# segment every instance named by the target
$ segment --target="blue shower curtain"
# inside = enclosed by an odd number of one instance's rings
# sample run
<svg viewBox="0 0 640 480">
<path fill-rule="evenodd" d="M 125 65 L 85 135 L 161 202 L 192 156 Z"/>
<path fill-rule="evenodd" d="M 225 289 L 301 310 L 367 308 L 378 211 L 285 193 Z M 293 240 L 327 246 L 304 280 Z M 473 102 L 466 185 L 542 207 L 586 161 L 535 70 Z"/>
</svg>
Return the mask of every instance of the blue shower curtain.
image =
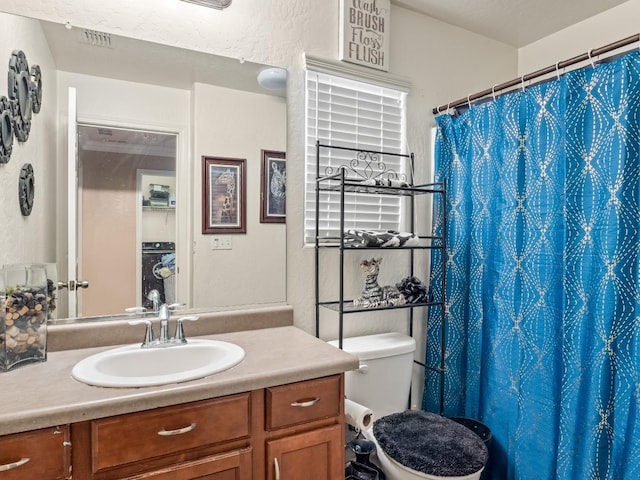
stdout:
<svg viewBox="0 0 640 480">
<path fill-rule="evenodd" d="M 639 265 L 640 213 L 640 53 L 632 52 L 606 63 L 571 72 L 558 79 L 517 91 L 471 108 L 456 117 L 445 115 L 437 117 L 436 174 L 447 181 L 446 327 L 445 416 L 469 416 L 487 425 L 493 433 L 489 470 L 494 480 L 640 480 L 640 274 Z M 428 314 L 427 365 L 439 365 L 440 312 L 433 307 Z M 439 374 L 427 369 L 423 407 L 427 410 L 439 412 Z M 440 295 L 440 255 L 433 255 L 431 285 L 435 296 Z M 442 212 L 435 210 L 435 228 L 442 229 Z"/>
</svg>

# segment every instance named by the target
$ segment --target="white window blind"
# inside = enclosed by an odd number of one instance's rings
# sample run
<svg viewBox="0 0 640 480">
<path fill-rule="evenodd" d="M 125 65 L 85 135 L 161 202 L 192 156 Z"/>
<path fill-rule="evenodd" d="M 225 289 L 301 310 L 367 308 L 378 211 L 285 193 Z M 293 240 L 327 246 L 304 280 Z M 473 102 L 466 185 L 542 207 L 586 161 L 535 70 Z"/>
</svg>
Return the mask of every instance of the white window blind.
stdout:
<svg viewBox="0 0 640 480">
<path fill-rule="evenodd" d="M 391 153 L 402 153 L 405 142 L 405 114 L 406 92 L 324 73 L 307 70 L 306 83 L 306 173 L 305 202 L 305 243 L 315 243 L 316 141 L 328 145 Z M 404 204 L 399 197 L 381 195 L 345 194 L 345 229 L 400 230 Z M 319 238 L 340 237 L 340 192 L 324 192 L 320 192 L 319 224 Z M 354 151 L 320 148 L 320 176 L 324 176 L 331 168 L 335 172 L 340 166 L 349 165 L 356 156 Z M 390 155 L 380 157 L 385 169 L 406 174 L 406 158 Z M 366 168 L 366 164 L 361 164 L 356 168 Z"/>
</svg>

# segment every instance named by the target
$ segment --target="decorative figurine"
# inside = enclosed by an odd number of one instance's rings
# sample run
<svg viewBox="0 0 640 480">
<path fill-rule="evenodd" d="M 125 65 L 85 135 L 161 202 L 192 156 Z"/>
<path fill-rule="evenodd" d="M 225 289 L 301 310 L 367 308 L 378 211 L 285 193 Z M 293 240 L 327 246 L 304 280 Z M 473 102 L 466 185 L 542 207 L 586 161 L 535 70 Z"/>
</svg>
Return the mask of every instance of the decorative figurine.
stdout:
<svg viewBox="0 0 640 480">
<path fill-rule="evenodd" d="M 384 307 L 401 305 L 405 303 L 404 297 L 395 286 L 379 286 L 377 280 L 379 272 L 379 266 L 383 258 L 373 258 L 370 260 L 363 260 L 360 264 L 360 268 L 365 272 L 366 276 L 365 284 L 361 297 L 353 300 L 353 305 L 370 308 L 379 307 Z"/>
</svg>

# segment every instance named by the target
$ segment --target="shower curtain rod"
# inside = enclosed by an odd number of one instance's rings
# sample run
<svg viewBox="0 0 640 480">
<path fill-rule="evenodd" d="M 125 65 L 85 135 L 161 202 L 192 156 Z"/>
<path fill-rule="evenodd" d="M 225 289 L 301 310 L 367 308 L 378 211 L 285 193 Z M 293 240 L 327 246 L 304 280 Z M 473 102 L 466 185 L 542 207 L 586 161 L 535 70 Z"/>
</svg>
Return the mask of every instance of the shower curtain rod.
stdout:
<svg viewBox="0 0 640 480">
<path fill-rule="evenodd" d="M 496 85 L 492 88 L 487 89 L 482 91 L 437 107 L 433 108 L 432 112 L 436 115 L 453 107 L 459 106 L 489 95 L 493 95 L 497 92 L 510 88 L 536 78 L 555 72 L 559 70 L 586 60 L 592 60 L 592 58 L 640 41 L 640 33 L 628 37 L 585 53 L 538 70 L 515 79 Z"/>
</svg>

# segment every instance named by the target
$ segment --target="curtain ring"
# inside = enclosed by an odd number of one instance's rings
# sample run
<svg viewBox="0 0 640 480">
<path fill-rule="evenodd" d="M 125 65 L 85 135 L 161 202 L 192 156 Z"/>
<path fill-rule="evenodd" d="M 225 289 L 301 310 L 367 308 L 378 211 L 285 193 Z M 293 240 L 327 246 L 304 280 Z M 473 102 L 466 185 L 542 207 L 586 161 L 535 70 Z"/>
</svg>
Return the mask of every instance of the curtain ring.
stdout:
<svg viewBox="0 0 640 480">
<path fill-rule="evenodd" d="M 525 92 L 525 88 L 524 79 L 525 75 L 524 74 L 521 78 L 521 89 L 523 93 Z"/>
<path fill-rule="evenodd" d="M 592 68 L 595 68 L 595 65 L 591 55 L 591 50 L 590 50 L 586 53 L 588 54 L 588 58 L 591 64 Z"/>
<path fill-rule="evenodd" d="M 449 111 L 451 103 L 450 101 L 447 105 L 446 112 L 446 114 L 449 114 Z"/>
<path fill-rule="evenodd" d="M 467 99 L 468 107 L 470 110 L 471 106 L 471 103 L 470 98 L 471 94 L 469 94 L 468 96 L 467 94 Z"/>
<path fill-rule="evenodd" d="M 493 85 L 492 88 L 492 96 L 494 102 L 496 100 L 495 93 L 495 89 L 496 85 Z"/>
<path fill-rule="evenodd" d="M 560 80 L 559 65 L 560 61 L 556 62 L 556 72 L 557 80 Z"/>
</svg>

